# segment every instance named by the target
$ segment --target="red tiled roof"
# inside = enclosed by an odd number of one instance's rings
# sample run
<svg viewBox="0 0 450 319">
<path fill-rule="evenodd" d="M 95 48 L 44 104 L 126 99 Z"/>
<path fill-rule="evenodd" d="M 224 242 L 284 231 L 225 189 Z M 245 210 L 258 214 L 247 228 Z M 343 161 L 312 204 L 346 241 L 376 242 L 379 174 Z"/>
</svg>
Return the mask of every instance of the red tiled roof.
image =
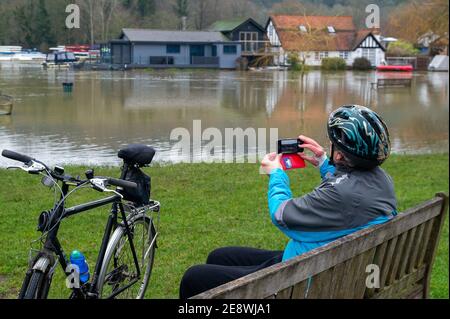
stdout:
<svg viewBox="0 0 450 319">
<path fill-rule="evenodd" d="M 352 50 L 355 37 L 355 32 L 338 32 L 334 35 L 330 35 L 327 33 L 323 32 L 312 34 L 303 34 L 299 31 L 278 31 L 278 34 L 283 47 L 286 51 L 348 51 Z"/>
<path fill-rule="evenodd" d="M 278 15 L 272 15 L 271 19 L 275 25 L 279 30 L 300 30 L 297 28 L 301 25 L 304 25 L 309 28 L 317 30 L 321 29 L 325 29 L 329 26 L 333 26 L 337 31 L 355 31 L 355 27 L 351 16 L 300 16 Z"/>
<path fill-rule="evenodd" d="M 276 29 L 282 45 L 285 50 L 290 51 L 352 51 L 371 33 L 373 33 L 377 30 L 367 29 L 356 31 L 353 21 L 352 16 L 297 16 L 275 15 L 270 17 Z M 334 34 L 330 34 L 327 29 L 328 26 L 333 26 L 336 32 Z M 306 26 L 308 30 L 307 33 L 300 31 L 299 26 Z"/>
</svg>

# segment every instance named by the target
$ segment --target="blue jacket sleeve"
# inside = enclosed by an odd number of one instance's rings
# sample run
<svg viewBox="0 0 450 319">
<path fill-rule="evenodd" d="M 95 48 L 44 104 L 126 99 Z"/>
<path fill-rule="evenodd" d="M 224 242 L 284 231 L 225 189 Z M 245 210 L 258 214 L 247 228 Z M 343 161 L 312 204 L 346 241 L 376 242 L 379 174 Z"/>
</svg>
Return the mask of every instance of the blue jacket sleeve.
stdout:
<svg viewBox="0 0 450 319">
<path fill-rule="evenodd" d="M 334 165 L 331 165 L 329 159 L 327 159 L 322 165 L 320 168 L 320 172 L 322 180 L 324 180 L 329 177 L 329 176 L 334 174 L 336 169 Z"/>
<path fill-rule="evenodd" d="M 290 189 L 289 178 L 285 172 L 281 169 L 275 169 L 270 176 L 268 195 L 269 210 L 272 221 L 275 225 L 279 226 L 275 218 L 275 214 L 281 204 L 291 199 L 292 199 L 292 193 Z"/>
</svg>

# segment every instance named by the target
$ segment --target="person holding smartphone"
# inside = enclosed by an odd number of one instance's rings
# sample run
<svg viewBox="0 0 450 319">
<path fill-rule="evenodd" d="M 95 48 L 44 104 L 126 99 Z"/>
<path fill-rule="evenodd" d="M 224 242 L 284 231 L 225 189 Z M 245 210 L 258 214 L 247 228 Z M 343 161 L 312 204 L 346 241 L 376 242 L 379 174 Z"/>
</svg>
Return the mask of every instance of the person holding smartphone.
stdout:
<svg viewBox="0 0 450 319">
<path fill-rule="evenodd" d="M 306 136 L 298 137 L 304 143 L 299 147 L 310 151 L 312 155 L 300 153 L 300 157 L 314 166 L 320 171 L 322 183 L 311 192 L 301 197 L 293 198 L 289 183 L 289 178 L 285 172 L 281 163 L 282 155 L 274 153 L 266 155 L 261 164 L 262 169 L 269 177 L 268 201 L 270 217 L 274 225 L 290 239 L 284 251 L 269 251 L 251 248 L 237 247 L 222 248 L 214 251 L 209 255 L 206 264 L 192 267 L 185 273 L 180 285 L 180 298 L 185 299 L 280 262 L 286 261 L 352 233 L 375 225 L 387 222 L 397 215 L 397 202 L 392 178 L 380 167 L 390 155 L 391 149 L 388 128 L 382 119 L 374 111 L 362 106 L 351 105 L 341 107 L 330 115 L 327 126 L 330 143 L 330 158 L 324 148 L 311 138 Z"/>
</svg>

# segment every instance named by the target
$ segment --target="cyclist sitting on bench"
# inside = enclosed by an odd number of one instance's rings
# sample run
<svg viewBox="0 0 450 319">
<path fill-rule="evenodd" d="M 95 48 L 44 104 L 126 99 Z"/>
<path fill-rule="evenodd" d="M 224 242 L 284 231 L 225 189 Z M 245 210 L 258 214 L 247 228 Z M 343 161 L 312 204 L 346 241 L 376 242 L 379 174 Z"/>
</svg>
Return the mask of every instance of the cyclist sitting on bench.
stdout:
<svg viewBox="0 0 450 319">
<path fill-rule="evenodd" d="M 285 261 L 324 245 L 349 234 L 374 225 L 387 222 L 395 216 L 397 203 L 392 179 L 379 166 L 390 156 L 390 143 L 388 129 L 380 117 L 370 109 L 359 106 L 344 106 L 331 114 L 328 123 L 328 133 L 331 143 L 331 159 L 328 159 L 324 150 L 316 141 L 304 136 L 299 137 L 305 143 L 302 147 L 311 151 L 313 156 L 300 154 L 303 158 L 319 169 L 322 177 L 322 183 L 310 193 L 300 198 L 293 198 L 289 185 L 289 178 L 283 170 L 280 161 L 280 156 L 273 154 L 267 155 L 262 162 L 262 168 L 270 176 L 268 196 L 270 214 L 272 221 L 290 240 L 284 251 L 269 251 L 251 248 L 230 247 L 218 249 L 210 254 L 205 265 L 198 265 L 189 269 L 182 279 L 180 287 L 180 299 L 187 299 L 208 290 L 280 262 Z"/>
</svg>

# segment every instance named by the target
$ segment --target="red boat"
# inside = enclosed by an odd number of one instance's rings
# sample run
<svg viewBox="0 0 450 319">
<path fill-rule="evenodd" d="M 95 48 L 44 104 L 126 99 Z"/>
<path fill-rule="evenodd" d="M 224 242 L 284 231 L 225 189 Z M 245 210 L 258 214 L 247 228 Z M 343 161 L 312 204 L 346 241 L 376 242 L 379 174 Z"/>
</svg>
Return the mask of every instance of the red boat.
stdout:
<svg viewBox="0 0 450 319">
<path fill-rule="evenodd" d="M 90 48 L 90 46 L 88 45 L 74 45 L 72 46 L 65 46 L 66 51 L 75 53 L 76 52 L 89 52 Z"/>
<path fill-rule="evenodd" d="M 387 71 L 406 72 L 412 72 L 413 70 L 414 69 L 412 65 L 380 65 L 377 67 L 377 71 L 381 71 L 382 72 Z"/>
</svg>

